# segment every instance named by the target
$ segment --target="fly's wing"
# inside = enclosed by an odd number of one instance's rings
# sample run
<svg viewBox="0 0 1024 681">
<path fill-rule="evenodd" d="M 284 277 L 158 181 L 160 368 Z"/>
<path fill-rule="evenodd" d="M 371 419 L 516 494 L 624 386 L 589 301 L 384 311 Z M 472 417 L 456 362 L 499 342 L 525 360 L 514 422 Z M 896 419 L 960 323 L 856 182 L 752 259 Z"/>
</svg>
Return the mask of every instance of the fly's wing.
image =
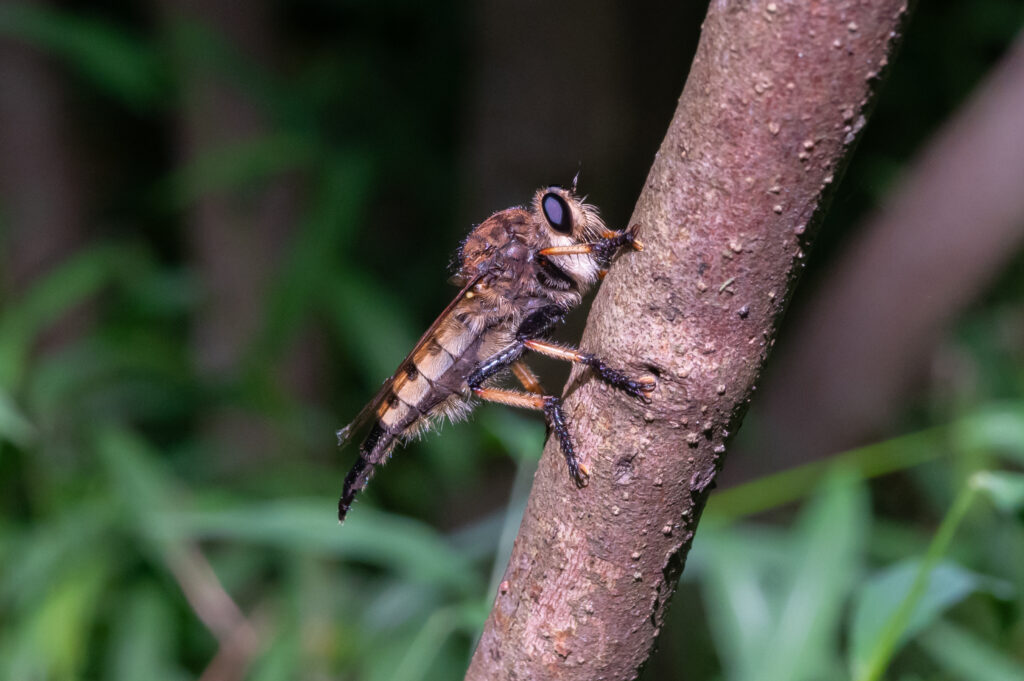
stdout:
<svg viewBox="0 0 1024 681">
<path fill-rule="evenodd" d="M 372 421 L 382 402 L 389 397 L 395 376 L 391 375 L 384 383 L 376 395 L 357 415 L 352 422 L 337 432 L 338 446 L 344 446 L 356 432 L 360 431 Z M 458 303 L 462 301 L 473 286 L 480 280 L 482 275 L 478 274 L 470 279 L 424 333 L 407 356 L 399 366 L 405 365 L 429 339 L 433 337 L 440 325 L 448 316 Z"/>
</svg>

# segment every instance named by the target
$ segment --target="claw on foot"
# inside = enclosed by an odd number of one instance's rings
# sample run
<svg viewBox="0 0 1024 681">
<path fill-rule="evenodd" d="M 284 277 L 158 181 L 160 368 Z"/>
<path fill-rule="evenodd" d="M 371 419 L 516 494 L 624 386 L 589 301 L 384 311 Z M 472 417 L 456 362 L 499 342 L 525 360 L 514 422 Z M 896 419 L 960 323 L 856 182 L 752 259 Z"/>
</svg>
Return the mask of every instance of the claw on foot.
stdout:
<svg viewBox="0 0 1024 681">
<path fill-rule="evenodd" d="M 589 485 L 589 479 L 590 475 L 589 470 L 584 464 L 580 463 L 578 467 L 577 475 L 574 476 L 574 481 L 577 487 L 581 489 Z"/>
<path fill-rule="evenodd" d="M 641 390 L 648 393 L 652 392 L 656 389 L 657 381 L 653 376 L 646 375 L 638 378 L 637 382 L 641 384 Z"/>
</svg>

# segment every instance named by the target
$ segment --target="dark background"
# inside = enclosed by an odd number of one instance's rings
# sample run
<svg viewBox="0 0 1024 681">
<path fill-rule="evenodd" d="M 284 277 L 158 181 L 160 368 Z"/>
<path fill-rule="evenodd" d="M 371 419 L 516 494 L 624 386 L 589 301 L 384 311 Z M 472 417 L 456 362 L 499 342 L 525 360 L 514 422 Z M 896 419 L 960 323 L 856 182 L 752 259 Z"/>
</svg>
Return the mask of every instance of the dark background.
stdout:
<svg viewBox="0 0 1024 681">
<path fill-rule="evenodd" d="M 624 227 L 681 91 L 705 9 L 700 2 L 404 2 L 126 1 L 0 3 L 0 679 L 460 679 L 515 531 L 544 435 L 540 419 L 491 406 L 404 449 L 373 481 L 341 529 L 334 524 L 335 500 L 354 451 L 336 451 L 333 434 L 368 400 L 455 291 L 446 283 L 452 254 L 471 225 L 581 171 L 580 186 L 612 226 Z M 1024 462 L 1024 272 L 1020 255 L 1008 256 L 924 355 L 906 358 L 916 377 L 886 421 L 863 427 L 843 477 L 825 466 L 802 478 L 763 478 L 780 467 L 759 449 L 759 436 L 772 428 L 757 405 L 725 473 L 735 487 L 710 505 L 707 533 L 700 535 L 677 602 L 645 679 L 849 678 L 857 673 L 864 609 L 904 598 L 914 566 L 970 473 Z M 1008 50 L 1024 19 L 1019 1 L 920 2 L 872 120 L 834 199 L 779 344 L 791 343 L 792 325 L 914 158 Z M 895 679 L 999 678 L 958 672 L 955 660 L 974 659 L 972 670 L 1019 670 L 1024 643 L 1024 532 L 1019 517 L 977 501 L 967 520 L 973 530 L 937 568 L 917 640 L 897 657 Z M 557 391 L 565 372 L 537 361 L 545 384 Z M 785 467 L 808 465 L 837 451 L 790 455 Z M 576 313 L 563 335 L 577 338 L 586 313 Z M 817 597 L 799 605 L 795 595 L 815 584 Z M 779 626 L 783 611 L 807 628 Z M 834 555 L 846 556 L 842 571 L 828 569 Z M 250 626 L 248 644 L 231 637 Z"/>
</svg>

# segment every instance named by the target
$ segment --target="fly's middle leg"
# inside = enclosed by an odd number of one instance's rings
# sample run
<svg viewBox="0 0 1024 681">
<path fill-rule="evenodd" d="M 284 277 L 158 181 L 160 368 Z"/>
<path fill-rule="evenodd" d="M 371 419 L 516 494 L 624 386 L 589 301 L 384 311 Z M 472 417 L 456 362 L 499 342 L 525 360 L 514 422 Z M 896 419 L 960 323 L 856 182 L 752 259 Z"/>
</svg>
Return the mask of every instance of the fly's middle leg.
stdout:
<svg viewBox="0 0 1024 681">
<path fill-rule="evenodd" d="M 649 376 L 632 377 L 624 372 L 610 366 L 602 360 L 594 355 L 546 341 L 532 339 L 524 341 L 525 347 L 533 351 L 553 358 L 585 365 L 591 367 L 600 378 L 611 386 L 623 391 L 636 398 L 646 401 L 648 395 L 656 386 L 654 378 Z"/>
</svg>

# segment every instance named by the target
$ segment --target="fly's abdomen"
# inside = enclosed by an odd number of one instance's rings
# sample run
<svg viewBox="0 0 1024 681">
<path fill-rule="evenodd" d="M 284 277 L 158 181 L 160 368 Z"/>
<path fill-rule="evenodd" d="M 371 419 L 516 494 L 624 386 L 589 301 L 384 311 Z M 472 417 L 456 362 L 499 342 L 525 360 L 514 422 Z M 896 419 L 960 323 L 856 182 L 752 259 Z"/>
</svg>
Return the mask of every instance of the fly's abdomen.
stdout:
<svg viewBox="0 0 1024 681">
<path fill-rule="evenodd" d="M 371 462 L 380 462 L 385 458 L 399 439 L 411 437 L 429 426 L 434 418 L 446 414 L 451 417 L 456 417 L 466 410 L 466 397 L 463 393 L 464 382 L 476 364 L 476 349 L 479 345 L 479 335 L 452 315 L 439 325 L 435 334 L 424 341 L 416 351 L 405 360 L 392 382 L 390 393 L 380 404 L 376 413 L 377 420 L 361 448 L 361 454 Z"/>
</svg>

